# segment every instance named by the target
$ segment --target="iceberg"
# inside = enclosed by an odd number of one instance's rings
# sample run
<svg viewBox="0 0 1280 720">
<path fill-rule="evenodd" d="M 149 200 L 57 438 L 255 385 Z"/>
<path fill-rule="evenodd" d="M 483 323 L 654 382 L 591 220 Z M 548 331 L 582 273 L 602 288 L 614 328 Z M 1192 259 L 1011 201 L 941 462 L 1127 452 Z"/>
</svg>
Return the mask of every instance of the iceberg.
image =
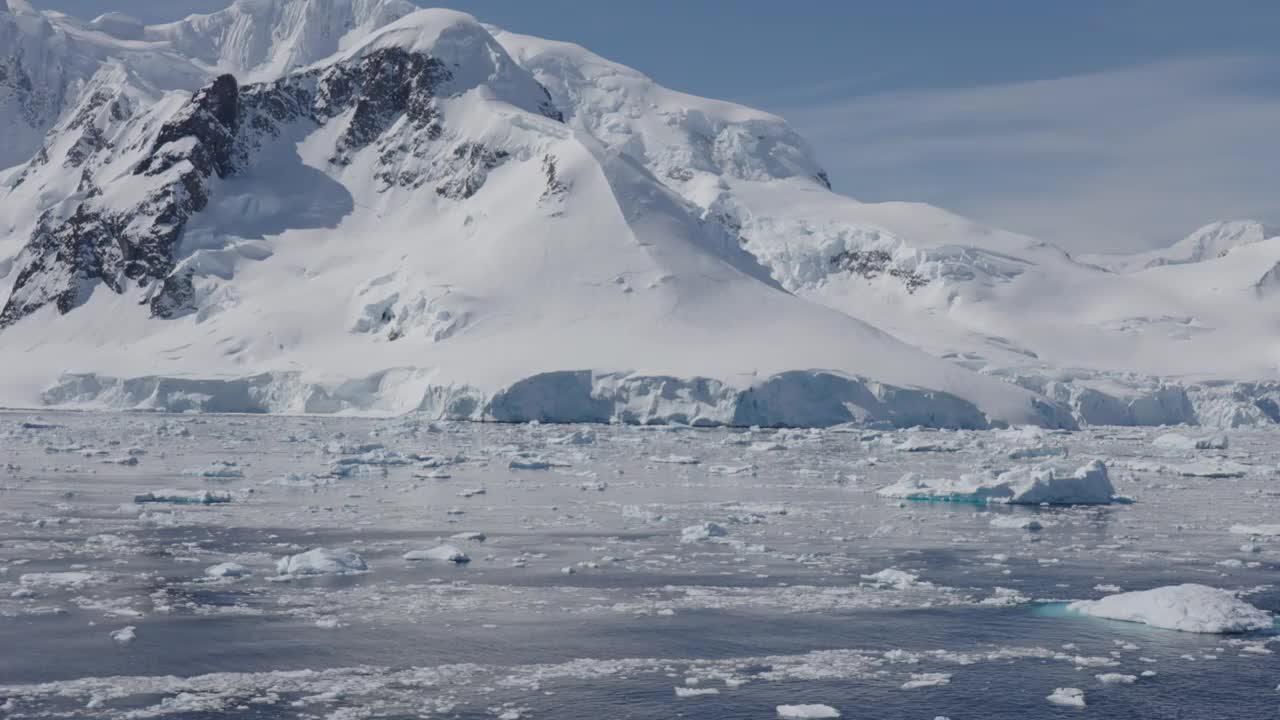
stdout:
<svg viewBox="0 0 1280 720">
<path fill-rule="evenodd" d="M 280 575 L 301 576 L 328 574 L 345 574 L 368 571 L 368 566 L 363 557 L 349 550 L 334 550 L 323 548 L 316 548 L 305 552 L 281 558 L 277 563 L 277 570 Z"/>
<path fill-rule="evenodd" d="M 1182 584 L 1141 591 L 1116 594 L 1098 600 L 1078 601 L 1068 605 L 1067 610 L 1090 616 L 1121 621 L 1143 623 L 1154 627 L 1196 633 L 1237 633 L 1272 629 L 1273 619 L 1270 613 L 1241 600 L 1229 591 L 1198 584 Z"/>
<path fill-rule="evenodd" d="M 1068 475 L 1063 474 L 1051 467 L 1020 468 L 997 474 L 966 474 L 957 479 L 925 479 L 914 473 L 905 474 L 898 482 L 880 489 L 878 493 L 881 497 L 952 502 L 1024 504 L 1036 505 L 1109 504 L 1115 500 L 1115 491 L 1110 481 L 1106 465 L 1101 460 L 1095 460 Z"/>
</svg>

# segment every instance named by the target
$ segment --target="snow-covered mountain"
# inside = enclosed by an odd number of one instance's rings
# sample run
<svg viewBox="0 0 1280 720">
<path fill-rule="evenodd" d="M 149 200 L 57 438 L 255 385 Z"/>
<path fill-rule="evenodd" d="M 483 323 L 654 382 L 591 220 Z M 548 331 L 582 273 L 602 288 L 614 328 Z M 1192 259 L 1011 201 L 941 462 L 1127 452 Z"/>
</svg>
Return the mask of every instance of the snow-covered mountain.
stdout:
<svg viewBox="0 0 1280 720">
<path fill-rule="evenodd" d="M 86 24 L 11 1 L 0 28 L 15 39 L 7 67 L 22 67 L 37 50 L 65 73 L 28 74 L 5 99 L 3 122 L 16 122 L 35 97 L 61 97 L 26 127 L 39 136 L 0 181 L 0 401 L 241 411 L 394 412 L 416 409 L 475 419 L 601 420 L 804 425 L 852 421 L 975 427 L 1003 423 L 1269 422 L 1277 354 L 1272 313 L 1263 312 L 1280 246 L 1265 240 L 1203 262 L 1127 273 L 1074 260 L 1057 247 L 914 203 L 859 203 L 834 193 L 812 149 L 781 118 L 736 105 L 680 94 L 577 46 L 508 33 L 446 10 L 419 10 L 400 0 L 240 0 L 227 10 L 150 28 L 113 14 Z M 1194 376 L 1208 385 L 1171 384 L 1171 376 Z M 1224 341 L 1242 350 L 1221 358 Z"/>
<path fill-rule="evenodd" d="M 1224 424 L 1280 421 L 1272 405 L 1280 359 L 1277 320 L 1264 299 L 1280 281 L 1280 240 L 1258 223 L 1216 223 L 1166 251 L 1112 259 L 1105 267 L 1095 258 L 1074 259 L 1051 243 L 984 226 L 937 208 L 915 203 L 863 203 L 834 193 L 808 145 L 777 116 L 666 90 L 640 74 L 573 45 L 497 31 L 496 38 L 548 88 L 570 124 L 643 163 L 654 175 L 736 236 L 786 290 L 864 320 L 934 354 L 982 372 L 1006 378 L 1069 405 L 1081 421 L 1126 423 L 1197 422 Z M 1161 267 L 1204 260 L 1193 267 Z M 1229 380 L 1266 380 L 1242 386 Z"/>
</svg>

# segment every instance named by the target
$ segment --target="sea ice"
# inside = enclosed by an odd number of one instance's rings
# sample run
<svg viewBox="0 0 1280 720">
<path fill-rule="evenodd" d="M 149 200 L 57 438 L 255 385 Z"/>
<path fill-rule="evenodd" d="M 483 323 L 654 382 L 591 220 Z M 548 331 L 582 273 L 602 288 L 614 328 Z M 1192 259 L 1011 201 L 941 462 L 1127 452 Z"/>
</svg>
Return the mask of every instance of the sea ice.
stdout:
<svg viewBox="0 0 1280 720">
<path fill-rule="evenodd" d="M 1274 625 L 1271 614 L 1244 601 L 1227 591 L 1198 584 L 1184 584 L 1112 595 L 1098 600 L 1080 601 L 1068 604 L 1068 610 L 1091 616 L 1122 621 L 1142 623 L 1156 627 L 1187 632 L 1206 633 L 1235 633 L 1270 629 Z"/>
</svg>

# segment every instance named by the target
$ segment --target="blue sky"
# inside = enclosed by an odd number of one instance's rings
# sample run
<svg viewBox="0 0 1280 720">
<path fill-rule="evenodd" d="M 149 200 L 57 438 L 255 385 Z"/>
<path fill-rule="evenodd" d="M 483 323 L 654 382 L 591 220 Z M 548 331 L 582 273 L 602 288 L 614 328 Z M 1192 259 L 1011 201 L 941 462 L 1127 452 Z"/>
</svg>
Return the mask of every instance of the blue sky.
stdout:
<svg viewBox="0 0 1280 720">
<path fill-rule="evenodd" d="M 1051 239 L 1077 251 L 1128 250 L 1167 244 L 1209 220 L 1251 217 L 1280 225 L 1280 65 L 1280 1 L 1076 0 L 1065 2 L 998 0 L 872 2 L 728 0 L 619 2 L 459 0 L 448 5 L 510 30 L 576 42 L 683 91 L 741 102 L 781 114 L 814 144 L 837 189 L 864 200 L 915 200 L 933 203 L 989 223 Z M 89 16 L 114 8 L 154 22 L 221 7 L 230 0 L 33 0 L 36 5 Z"/>
</svg>

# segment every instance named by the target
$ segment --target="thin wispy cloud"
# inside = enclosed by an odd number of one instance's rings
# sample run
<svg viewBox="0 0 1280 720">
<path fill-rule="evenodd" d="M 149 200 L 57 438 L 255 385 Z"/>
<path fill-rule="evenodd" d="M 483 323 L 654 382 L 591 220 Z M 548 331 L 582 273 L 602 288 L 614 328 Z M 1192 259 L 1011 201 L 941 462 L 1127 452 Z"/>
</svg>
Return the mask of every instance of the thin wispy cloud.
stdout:
<svg viewBox="0 0 1280 720">
<path fill-rule="evenodd" d="M 839 188 L 863 199 L 911 199 L 935 203 L 994 224 L 1058 241 L 1073 250 L 1120 251 L 1165 244 L 1206 222 L 1228 218 L 1280 219 L 1280 145 L 1275 139 L 1280 123 L 1280 93 L 1260 80 L 1280 66 L 1275 57 L 1221 57 L 1167 61 L 1105 72 L 1008 84 L 879 94 L 829 102 L 775 107 L 814 142 Z"/>
</svg>

